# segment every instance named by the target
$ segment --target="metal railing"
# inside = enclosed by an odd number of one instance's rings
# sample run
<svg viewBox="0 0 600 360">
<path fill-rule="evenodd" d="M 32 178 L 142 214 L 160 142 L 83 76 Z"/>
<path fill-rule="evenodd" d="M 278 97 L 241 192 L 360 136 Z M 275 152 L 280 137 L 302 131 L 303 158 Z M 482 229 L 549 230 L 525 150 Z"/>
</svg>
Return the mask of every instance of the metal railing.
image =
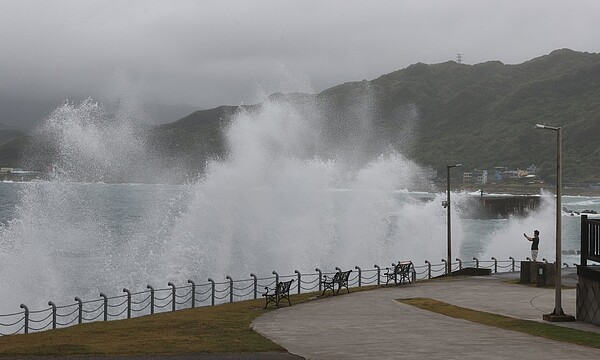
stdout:
<svg viewBox="0 0 600 360">
<path fill-rule="evenodd" d="M 600 262 L 600 219 L 588 219 L 587 215 L 581 214 L 581 242 L 580 246 L 581 250 L 581 254 L 580 262 L 583 267 L 587 266 L 587 261 L 589 260 L 593 262 Z"/>
<path fill-rule="evenodd" d="M 322 291 L 322 281 L 324 276 L 333 276 L 335 272 L 325 272 L 316 267 L 315 273 L 305 273 L 295 270 L 293 275 L 280 275 L 273 270 L 272 276 L 259 277 L 253 273 L 246 279 L 235 279 L 227 275 L 224 282 L 217 282 L 209 277 L 207 283 L 197 284 L 189 279 L 186 285 L 178 286 L 170 281 L 166 288 L 155 288 L 148 284 L 146 290 L 133 292 L 126 288 L 122 288 L 122 295 L 108 296 L 103 293 L 99 294 L 100 298 L 92 300 L 85 300 L 75 297 L 75 303 L 57 306 L 52 300 L 48 302 L 48 308 L 30 311 L 27 305 L 20 304 L 22 311 L 0 315 L 0 335 L 35 332 L 60 328 L 83 323 L 129 318 L 203 306 L 213 306 L 224 303 L 244 300 L 257 299 L 265 287 L 273 287 L 280 281 L 287 279 L 295 279 L 289 292 L 298 294 L 310 292 Z M 472 261 L 463 261 L 457 258 L 455 263 L 451 264 L 452 272 L 466 267 L 487 268 L 496 273 L 500 271 L 513 272 L 521 268 L 512 256 L 507 260 L 498 260 L 492 256 L 491 260 L 480 260 L 474 257 Z M 349 277 L 349 287 L 359 287 L 375 285 L 381 285 L 386 276 L 382 272 L 392 268 L 388 267 L 382 268 L 376 264 L 372 268 L 364 269 L 356 265 Z M 447 270 L 446 263 L 434 264 L 425 259 L 424 265 L 417 266 L 413 263 L 411 277 L 413 281 L 424 280 L 445 274 Z M 335 271 L 342 271 L 338 266 Z"/>
</svg>

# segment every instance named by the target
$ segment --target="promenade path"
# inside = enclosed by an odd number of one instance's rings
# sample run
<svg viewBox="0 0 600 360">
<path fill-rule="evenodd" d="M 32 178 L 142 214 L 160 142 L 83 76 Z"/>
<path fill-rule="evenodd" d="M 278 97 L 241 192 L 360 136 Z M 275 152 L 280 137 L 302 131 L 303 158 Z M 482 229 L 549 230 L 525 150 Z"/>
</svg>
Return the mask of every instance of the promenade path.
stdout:
<svg viewBox="0 0 600 360">
<path fill-rule="evenodd" d="M 395 301 L 403 298 L 428 297 L 463 307 L 541 322 L 543 314 L 552 312 L 554 305 L 554 289 L 540 288 L 508 283 L 506 279 L 517 278 L 518 273 L 480 277 L 462 277 L 418 282 L 411 285 L 404 285 L 323 298 L 316 301 L 279 309 L 255 319 L 252 325 L 255 330 L 284 347 L 291 353 L 310 359 L 498 359 L 520 358 L 535 359 L 600 359 L 600 349 L 595 349 L 487 326 L 426 311 Z M 567 289 L 562 292 L 563 308 L 567 314 L 575 315 L 575 289 Z M 558 324 L 584 330 L 600 332 L 600 327 L 579 322 Z M 570 286 L 577 282 L 571 268 L 563 272 L 563 283 Z"/>
</svg>

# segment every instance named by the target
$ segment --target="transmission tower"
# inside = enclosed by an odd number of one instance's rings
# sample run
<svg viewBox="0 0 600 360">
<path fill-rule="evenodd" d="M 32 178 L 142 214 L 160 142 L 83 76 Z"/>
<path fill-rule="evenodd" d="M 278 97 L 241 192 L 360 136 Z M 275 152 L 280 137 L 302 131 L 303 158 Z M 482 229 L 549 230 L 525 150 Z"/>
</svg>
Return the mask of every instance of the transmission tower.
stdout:
<svg viewBox="0 0 600 360">
<path fill-rule="evenodd" d="M 458 53 L 456 55 L 456 61 L 458 64 L 462 64 L 462 55 L 464 54 Z"/>
</svg>

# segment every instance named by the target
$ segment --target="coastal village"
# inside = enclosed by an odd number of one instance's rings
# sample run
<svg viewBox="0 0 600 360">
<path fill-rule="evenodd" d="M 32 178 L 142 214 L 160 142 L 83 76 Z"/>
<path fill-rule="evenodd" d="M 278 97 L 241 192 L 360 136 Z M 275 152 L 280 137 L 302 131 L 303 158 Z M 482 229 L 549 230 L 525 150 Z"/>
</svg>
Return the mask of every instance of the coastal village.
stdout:
<svg viewBox="0 0 600 360">
<path fill-rule="evenodd" d="M 533 164 L 523 169 L 510 170 L 506 167 L 494 167 L 493 171 L 475 169 L 471 171 L 463 172 L 462 177 L 462 182 L 467 183 L 486 184 L 489 182 L 516 181 L 523 183 L 540 183 L 541 181 L 537 176 L 539 169 Z"/>
</svg>

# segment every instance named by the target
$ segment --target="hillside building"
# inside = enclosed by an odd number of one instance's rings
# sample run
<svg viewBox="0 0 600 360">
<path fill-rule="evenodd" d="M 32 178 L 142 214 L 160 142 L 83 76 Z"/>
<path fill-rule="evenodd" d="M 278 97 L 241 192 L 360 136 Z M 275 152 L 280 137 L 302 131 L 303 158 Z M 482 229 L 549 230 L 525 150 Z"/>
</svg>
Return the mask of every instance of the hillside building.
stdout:
<svg viewBox="0 0 600 360">
<path fill-rule="evenodd" d="M 487 184 L 488 180 L 488 174 L 487 170 L 480 170 L 476 169 L 475 168 L 474 173 L 476 177 L 476 182 L 480 184 Z"/>
<path fill-rule="evenodd" d="M 463 175 L 463 181 L 464 183 L 468 183 L 472 182 L 473 176 L 474 175 L 470 172 L 464 172 Z"/>
<path fill-rule="evenodd" d="M 464 172 L 463 175 L 463 181 L 464 183 L 468 183 L 487 184 L 488 180 L 488 174 L 487 170 L 483 170 L 476 169 L 475 168 L 473 172 Z"/>
</svg>

